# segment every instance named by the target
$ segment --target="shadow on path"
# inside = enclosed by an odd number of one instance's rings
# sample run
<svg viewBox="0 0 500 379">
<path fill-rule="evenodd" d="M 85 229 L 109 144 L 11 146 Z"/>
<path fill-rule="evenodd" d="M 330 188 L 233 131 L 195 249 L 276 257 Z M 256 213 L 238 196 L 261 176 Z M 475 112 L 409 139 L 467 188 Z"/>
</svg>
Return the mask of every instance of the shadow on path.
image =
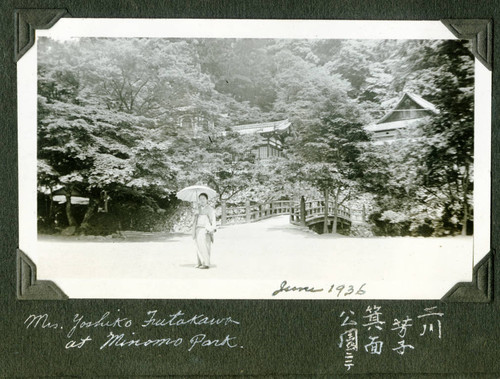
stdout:
<svg viewBox="0 0 500 379">
<path fill-rule="evenodd" d="M 194 270 L 199 270 L 195 267 L 196 265 L 196 263 L 191 263 L 193 264 L 180 264 L 179 267 L 186 268 L 190 268 Z M 210 269 L 216 268 L 218 266 L 216 265 L 210 265 L 209 268 Z M 200 271 L 204 271 L 206 270 L 202 270 Z"/>
<path fill-rule="evenodd" d="M 113 243 L 136 242 L 178 242 L 186 238 L 188 238 L 192 235 L 185 233 L 143 232 L 127 231 L 119 235 L 98 236 L 94 235 L 62 236 L 64 235 L 50 235 L 38 234 L 38 241 L 51 242 L 68 242 L 83 243 L 87 242 L 100 243 Z"/>
</svg>

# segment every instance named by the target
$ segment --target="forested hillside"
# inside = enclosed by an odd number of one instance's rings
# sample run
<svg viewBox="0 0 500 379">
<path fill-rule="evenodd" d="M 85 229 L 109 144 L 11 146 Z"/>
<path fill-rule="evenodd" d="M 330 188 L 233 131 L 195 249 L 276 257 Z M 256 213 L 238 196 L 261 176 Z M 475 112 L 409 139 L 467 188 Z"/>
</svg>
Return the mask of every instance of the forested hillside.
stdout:
<svg viewBox="0 0 500 379">
<path fill-rule="evenodd" d="M 175 192 L 189 184 L 204 183 L 219 192 L 218 201 L 239 202 L 315 195 L 335 200 L 336 204 L 352 204 L 368 195 L 372 199 L 369 220 L 376 235 L 443 235 L 463 233 L 472 219 L 473 137 L 473 57 L 463 41 L 421 40 L 287 40 L 265 39 L 130 39 L 85 38 L 60 41 L 40 37 L 38 41 L 38 142 L 39 232 L 52 232 L 70 227 L 81 233 L 108 234 L 120 229 L 151 230 L 170 230 L 180 217 Z M 380 119 L 404 91 L 417 94 L 434 104 L 440 112 L 404 138 L 390 144 L 373 145 L 363 126 Z M 255 158 L 252 150 L 259 136 L 243 136 L 233 132 L 229 126 L 285 119 L 291 122 L 291 135 L 286 139 L 285 156 L 262 161 Z M 86 205 L 57 204 L 51 200 L 56 189 L 67 195 L 90 199 Z"/>
</svg>

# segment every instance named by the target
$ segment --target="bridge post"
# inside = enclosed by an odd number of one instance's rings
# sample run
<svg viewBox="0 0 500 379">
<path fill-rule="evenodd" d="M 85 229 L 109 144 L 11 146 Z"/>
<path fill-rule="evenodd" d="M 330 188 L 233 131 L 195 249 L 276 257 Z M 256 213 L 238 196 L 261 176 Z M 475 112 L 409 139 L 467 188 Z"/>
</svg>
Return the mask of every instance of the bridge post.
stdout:
<svg viewBox="0 0 500 379">
<path fill-rule="evenodd" d="M 227 220 L 226 200 L 221 200 L 221 225 L 225 225 L 226 224 Z"/>
<path fill-rule="evenodd" d="M 245 208 L 246 216 L 246 222 L 250 222 L 251 218 L 251 215 L 250 210 L 251 212 L 250 205 L 250 200 L 246 200 Z"/>
<path fill-rule="evenodd" d="M 306 215 L 305 200 L 304 196 L 301 196 L 300 205 L 300 222 L 302 226 L 305 226 L 306 224 Z"/>
</svg>

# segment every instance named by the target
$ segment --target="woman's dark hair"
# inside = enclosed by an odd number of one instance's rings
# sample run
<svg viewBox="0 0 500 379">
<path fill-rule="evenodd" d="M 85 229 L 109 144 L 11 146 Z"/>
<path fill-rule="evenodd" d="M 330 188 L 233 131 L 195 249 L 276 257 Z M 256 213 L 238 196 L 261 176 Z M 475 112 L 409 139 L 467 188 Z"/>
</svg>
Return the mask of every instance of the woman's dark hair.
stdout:
<svg viewBox="0 0 500 379">
<path fill-rule="evenodd" d="M 206 193 L 201 193 L 199 196 L 199 197 L 204 196 L 208 201 L 208 195 Z"/>
</svg>

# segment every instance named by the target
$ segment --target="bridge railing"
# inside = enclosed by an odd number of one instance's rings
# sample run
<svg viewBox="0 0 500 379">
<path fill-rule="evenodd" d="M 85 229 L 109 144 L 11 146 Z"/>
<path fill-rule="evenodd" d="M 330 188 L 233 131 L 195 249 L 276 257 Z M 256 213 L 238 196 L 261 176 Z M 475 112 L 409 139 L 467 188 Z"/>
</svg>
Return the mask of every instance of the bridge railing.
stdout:
<svg viewBox="0 0 500 379">
<path fill-rule="evenodd" d="M 324 215 L 325 211 L 325 202 L 320 200 L 314 200 L 312 201 L 305 201 L 301 203 L 295 203 L 290 214 L 290 222 L 298 224 L 302 222 L 305 223 L 309 220 L 316 217 Z M 349 208 L 343 205 L 339 205 L 337 211 L 337 217 L 342 218 L 349 221 L 351 220 L 351 213 Z M 328 213 L 329 217 L 333 216 L 335 212 L 335 207 L 333 201 L 328 201 Z M 301 217 L 302 212 L 304 212 L 304 218 Z"/>
<path fill-rule="evenodd" d="M 276 200 L 258 204 L 252 204 L 248 200 L 244 206 L 228 206 L 224 200 L 221 205 L 221 225 L 233 224 L 258 221 L 278 215 L 290 215 L 290 222 L 298 224 L 305 223 L 309 220 L 324 214 L 325 208 L 325 202 L 320 200 L 295 202 L 290 200 Z M 338 207 L 337 216 L 350 221 L 351 217 L 349 208 L 342 205 Z M 334 201 L 328 201 L 328 213 L 330 217 L 334 215 Z"/>
<path fill-rule="evenodd" d="M 290 214 L 292 206 L 292 202 L 289 200 L 278 200 L 257 204 L 252 204 L 248 200 L 244 206 L 229 206 L 223 201 L 221 205 L 221 225 L 238 223 L 251 222 L 262 220 L 273 216 Z"/>
</svg>

